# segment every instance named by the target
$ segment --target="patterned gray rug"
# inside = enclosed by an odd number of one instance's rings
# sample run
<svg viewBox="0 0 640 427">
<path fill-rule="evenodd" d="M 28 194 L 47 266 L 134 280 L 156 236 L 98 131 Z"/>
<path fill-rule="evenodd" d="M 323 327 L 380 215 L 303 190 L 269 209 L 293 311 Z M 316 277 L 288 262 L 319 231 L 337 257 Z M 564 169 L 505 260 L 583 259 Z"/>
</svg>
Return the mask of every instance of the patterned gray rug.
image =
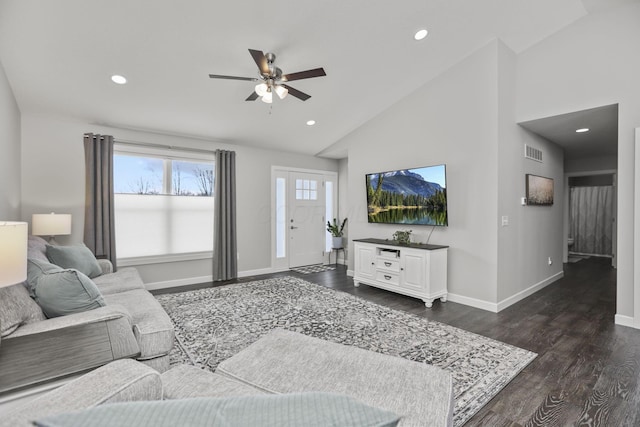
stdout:
<svg viewBox="0 0 640 427">
<path fill-rule="evenodd" d="M 430 364 L 449 370 L 453 375 L 455 399 L 454 422 L 456 426 L 461 426 L 478 411 L 536 357 L 535 353 L 437 322 L 375 304 L 349 294 L 333 290 L 294 277 L 285 277 L 173 294 L 158 295 L 158 299 L 175 323 L 177 344 L 171 354 L 171 364 L 187 363 L 214 370 L 218 364 L 249 345 L 274 328 L 283 328 L 319 338 Z"/>
</svg>

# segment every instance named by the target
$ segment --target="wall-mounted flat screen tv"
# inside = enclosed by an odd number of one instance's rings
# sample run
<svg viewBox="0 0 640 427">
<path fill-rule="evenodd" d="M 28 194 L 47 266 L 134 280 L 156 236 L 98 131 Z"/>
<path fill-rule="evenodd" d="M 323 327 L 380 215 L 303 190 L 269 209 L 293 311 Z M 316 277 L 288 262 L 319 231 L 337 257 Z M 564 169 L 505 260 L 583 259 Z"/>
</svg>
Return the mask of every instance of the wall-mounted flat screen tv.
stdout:
<svg viewBox="0 0 640 427">
<path fill-rule="evenodd" d="M 446 173 L 446 165 L 436 165 L 416 168 L 366 174 L 366 188 L 369 223 L 381 223 L 415 225 L 433 225 L 444 226 L 448 225 L 447 208 Z"/>
</svg>

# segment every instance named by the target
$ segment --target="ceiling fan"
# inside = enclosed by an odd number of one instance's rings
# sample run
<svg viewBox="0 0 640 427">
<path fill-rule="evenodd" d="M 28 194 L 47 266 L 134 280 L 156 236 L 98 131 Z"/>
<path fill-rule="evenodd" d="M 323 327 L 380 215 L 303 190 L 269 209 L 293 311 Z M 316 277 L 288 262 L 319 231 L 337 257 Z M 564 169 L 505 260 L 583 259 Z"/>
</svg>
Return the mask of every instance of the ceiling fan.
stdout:
<svg viewBox="0 0 640 427">
<path fill-rule="evenodd" d="M 281 100 L 289 94 L 303 101 L 308 100 L 311 96 L 296 89 L 286 84 L 286 82 L 316 77 L 327 76 L 323 68 L 317 68 L 299 72 L 282 75 L 282 70 L 274 65 L 275 58 L 275 54 L 271 53 L 264 54 L 262 51 L 249 49 L 250 53 L 257 65 L 260 73 L 258 78 L 232 76 L 209 74 L 210 78 L 237 80 L 260 82 L 256 85 L 253 93 L 246 98 L 246 101 L 254 101 L 260 97 L 263 102 L 272 104 L 274 92 Z"/>
</svg>

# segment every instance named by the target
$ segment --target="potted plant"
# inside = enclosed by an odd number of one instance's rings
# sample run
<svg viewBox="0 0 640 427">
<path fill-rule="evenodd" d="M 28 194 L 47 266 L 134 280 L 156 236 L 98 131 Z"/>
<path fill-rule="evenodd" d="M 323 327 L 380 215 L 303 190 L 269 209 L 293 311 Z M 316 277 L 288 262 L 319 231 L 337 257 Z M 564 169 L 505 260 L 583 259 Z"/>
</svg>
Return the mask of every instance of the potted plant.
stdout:
<svg viewBox="0 0 640 427">
<path fill-rule="evenodd" d="M 333 248 L 343 248 L 343 231 L 347 221 L 346 217 L 339 226 L 338 222 L 336 218 L 334 218 L 332 223 L 327 220 L 327 230 L 333 237 L 333 242 L 332 244 Z"/>
<path fill-rule="evenodd" d="M 393 235 L 393 239 L 400 245 L 409 245 L 410 243 L 410 237 L 412 230 L 397 230 Z"/>
</svg>

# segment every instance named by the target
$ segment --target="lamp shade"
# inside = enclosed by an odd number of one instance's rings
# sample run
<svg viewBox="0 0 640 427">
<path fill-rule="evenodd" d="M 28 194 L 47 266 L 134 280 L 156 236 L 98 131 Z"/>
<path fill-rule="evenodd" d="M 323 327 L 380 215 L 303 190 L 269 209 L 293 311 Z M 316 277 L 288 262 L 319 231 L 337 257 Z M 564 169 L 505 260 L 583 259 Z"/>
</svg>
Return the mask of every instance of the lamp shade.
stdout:
<svg viewBox="0 0 640 427">
<path fill-rule="evenodd" d="M 25 222 L 6 222 L 0 221 L 0 287 L 15 285 L 26 280 L 27 274 L 27 254 L 28 224 Z"/>
<path fill-rule="evenodd" d="M 32 234 L 39 236 L 46 236 L 67 235 L 71 234 L 71 214 L 58 214 L 52 213 L 50 214 L 32 214 Z"/>
</svg>

